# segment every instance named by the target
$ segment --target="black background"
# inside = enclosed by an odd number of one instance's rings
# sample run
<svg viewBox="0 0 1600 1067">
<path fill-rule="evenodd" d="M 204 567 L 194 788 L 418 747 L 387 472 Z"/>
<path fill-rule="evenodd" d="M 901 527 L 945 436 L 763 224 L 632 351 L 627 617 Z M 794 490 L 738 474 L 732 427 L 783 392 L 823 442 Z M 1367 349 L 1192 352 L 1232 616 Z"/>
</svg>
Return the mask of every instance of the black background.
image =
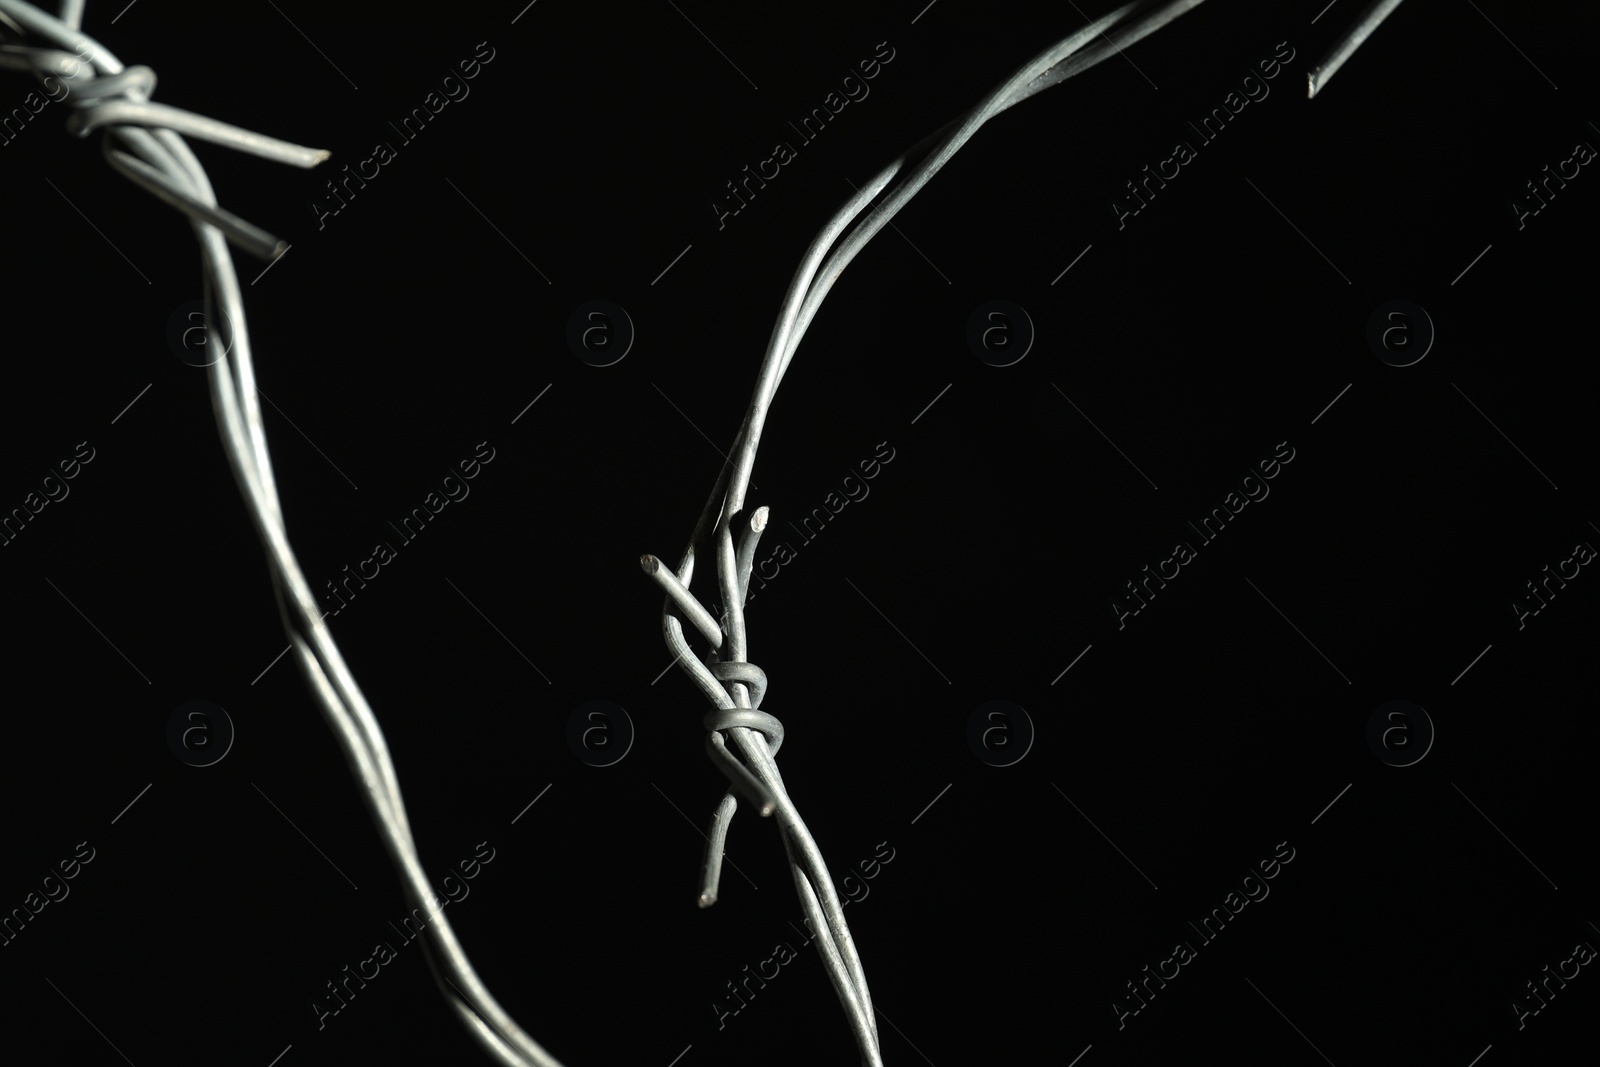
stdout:
<svg viewBox="0 0 1600 1067">
<path fill-rule="evenodd" d="M 1592 463 L 1592 167 L 1519 224 L 1510 202 L 1597 132 L 1589 5 L 1409 0 L 1311 101 L 1304 78 L 1357 6 L 1213 0 L 1119 56 L 989 122 L 846 271 L 806 336 L 773 406 L 749 495 L 798 553 L 749 602 L 750 658 L 767 672 L 788 787 L 836 875 L 894 850 L 847 914 L 874 992 L 885 1063 L 1147 1063 L 1187 1054 L 1253 1063 L 1540 1063 L 1587 1034 L 1600 982 L 1586 968 L 1520 1030 L 1511 1001 L 1583 940 L 1600 945 L 1592 850 L 1595 590 L 1587 567 L 1520 629 L 1511 601 L 1600 531 Z M 156 100 L 335 154 L 310 172 L 194 142 L 224 206 L 293 244 L 273 269 L 237 255 L 285 521 L 308 581 L 319 591 L 486 440 L 496 457 L 329 625 L 385 730 L 424 864 L 434 881 L 485 841 L 496 855 L 446 913 L 486 985 L 565 1064 L 855 1063 L 850 1033 L 814 950 L 798 944 L 799 908 L 775 830 L 743 809 L 732 827 L 720 903 L 694 907 L 705 823 L 726 782 L 702 753 L 704 700 L 670 663 L 640 552 L 677 561 L 744 412 L 785 286 L 814 234 L 858 184 L 1105 5 L 815 3 L 761 12 L 695 4 L 458 3 L 446 9 L 147 3 L 90 5 L 85 31 L 160 77 Z M 52 103 L 0 148 L 7 239 L 0 503 L 9 514 L 84 440 L 95 459 L 0 552 L 9 629 L 1 909 L 13 909 L 83 840 L 96 858 L 1 951 L 7 1045 L 75 1063 L 348 1063 L 438 1055 L 485 1063 L 409 948 L 319 1030 L 312 1001 L 405 915 L 398 884 L 335 740 L 288 656 L 262 553 L 221 453 L 204 375 L 168 346 L 169 321 L 200 289 L 197 248 L 183 219 L 115 174 Z M 1121 629 L 1112 601 L 1283 441 L 1295 456 L 1226 530 Z M 1122 229 L 1109 202 L 1283 43 L 1294 56 L 1253 102 Z M 571 710 L 595 698 L 624 706 L 638 735 L 620 764 L 586 767 L 564 740 Z M 225 707 L 238 733 L 224 761 L 194 769 L 167 748 L 167 717 L 193 698 Z M 598 297 L 626 308 L 638 337 L 618 364 L 587 366 L 564 341 L 572 309 Z M 1021 363 L 987 366 L 965 344 L 968 316 L 990 298 L 1024 306 L 1038 335 Z M 988 767 L 965 743 L 968 715 L 994 698 L 1026 708 L 1038 735 L 1021 763 Z M 1368 316 L 1393 298 L 1425 307 L 1438 337 L 1421 363 L 1390 367 L 1365 343 Z M 1437 737 L 1421 763 L 1386 766 L 1365 740 L 1372 710 L 1395 698 L 1426 708 Z M 1212 945 L 1189 930 L 1281 842 L 1294 857 Z M 788 130 L 883 41 L 894 57 L 811 145 Z M 409 145 L 390 130 L 483 42 L 494 57 Z M 894 457 L 811 544 L 789 531 L 880 446 Z M 782 139 L 798 156 L 719 230 L 713 198 Z M 1119 1030 L 1114 1000 L 1183 938 L 1198 956 Z M 782 941 L 800 954 L 719 1029 L 713 999 Z M 320 226 L 312 201 L 382 140 L 397 156 Z M 37 85 L 19 73 L 0 80 L 8 110 Z"/>
</svg>

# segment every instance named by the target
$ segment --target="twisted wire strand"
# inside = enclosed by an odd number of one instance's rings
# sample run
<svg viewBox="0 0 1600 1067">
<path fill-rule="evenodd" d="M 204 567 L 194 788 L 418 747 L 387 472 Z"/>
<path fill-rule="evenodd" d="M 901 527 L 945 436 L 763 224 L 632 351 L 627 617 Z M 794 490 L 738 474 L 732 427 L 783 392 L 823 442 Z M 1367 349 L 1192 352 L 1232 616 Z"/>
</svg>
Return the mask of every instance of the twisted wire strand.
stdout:
<svg viewBox="0 0 1600 1067">
<path fill-rule="evenodd" d="M 746 519 L 736 546 L 733 527 L 740 519 L 758 445 L 771 402 L 809 323 L 849 262 L 986 121 L 1032 95 L 1096 65 L 1198 5 L 1204 0 L 1134 0 L 1097 19 L 1038 55 L 973 107 L 885 166 L 839 210 L 812 242 L 789 286 L 745 418 L 675 574 L 652 556 L 643 557 L 644 569 L 666 593 L 662 608 L 663 632 L 676 661 L 714 706 L 702 723 L 708 732 L 707 752 L 730 783 L 710 822 L 699 900 L 702 908 L 715 902 L 728 829 L 741 792 L 764 815 L 776 812 L 798 897 L 817 934 L 820 954 L 867 1067 L 881 1067 L 881 1055 L 870 993 L 859 956 L 822 855 L 789 796 L 775 762 L 782 726 L 773 716 L 750 717 L 766 692 L 765 674 L 748 674 L 746 629 L 743 609 L 755 544 L 767 521 L 765 507 Z M 690 592 L 698 545 L 713 539 L 723 615 L 720 625 Z M 682 620 L 690 622 L 712 646 L 704 663 L 691 652 L 683 633 Z"/>
<path fill-rule="evenodd" d="M 311 168 L 329 155 L 148 101 L 156 79 L 148 67 L 125 67 L 110 51 L 78 30 L 83 4 L 67 2 L 59 19 L 22 0 L 0 0 L 4 23 L 59 48 L 4 45 L 3 66 L 67 79 L 75 111 L 68 128 L 81 136 L 105 127 L 104 154 L 118 171 L 188 216 L 201 249 L 206 322 L 214 328 L 222 355 L 208 366 L 212 400 L 225 453 L 266 554 L 281 618 L 298 663 L 344 753 L 412 909 L 427 909 L 432 920 L 423 924 L 424 953 L 447 1004 L 488 1053 L 509 1067 L 562 1067 L 500 1007 L 474 971 L 437 902 L 417 852 L 383 733 L 324 623 L 288 539 L 264 433 L 242 297 L 227 242 L 270 260 L 280 253 L 281 241 L 219 209 L 207 175 L 179 132 L 292 165 Z"/>
<path fill-rule="evenodd" d="M 785 296 L 745 418 L 675 573 L 650 555 L 640 561 L 664 591 L 662 633 L 677 662 L 714 708 L 703 720 L 708 755 L 731 783 L 712 819 L 699 900 L 702 907 L 715 903 L 728 827 L 742 792 L 764 816 L 776 814 L 795 887 L 866 1066 L 881 1067 L 877 1030 L 865 975 L 822 855 L 784 787 L 775 759 L 784 737 L 780 720 L 758 709 L 766 690 L 766 674 L 749 661 L 743 609 L 757 541 L 767 522 L 766 507 L 744 516 L 744 499 L 769 407 L 805 331 L 846 266 L 986 121 L 1038 92 L 1092 67 L 1189 11 L 1204 0 L 1132 0 L 1042 52 L 976 105 L 891 162 L 845 203 L 808 248 Z M 412 908 L 428 906 L 433 894 L 420 862 L 383 733 L 326 627 L 288 541 L 263 428 L 242 298 L 228 243 L 270 263 L 288 247 L 274 236 L 219 207 L 205 172 L 180 133 L 306 169 L 327 160 L 328 154 L 150 101 L 156 77 L 148 67 L 128 67 L 80 29 L 85 0 L 63 0 L 58 18 L 22 0 L 0 0 L 0 32 L 61 47 L 0 40 L 0 68 L 61 79 L 72 97 L 67 129 L 81 137 L 104 127 L 103 154 L 117 172 L 188 217 L 201 247 L 206 322 L 216 326 L 223 354 L 208 369 L 213 405 L 226 456 L 267 556 L 280 616 L 301 669 L 344 753 Z M 501 1008 L 475 973 L 444 915 L 429 907 L 435 921 L 424 926 L 424 956 L 449 1007 L 488 1053 L 510 1067 L 562 1067 Z M 723 617 L 719 623 L 689 591 L 698 546 L 713 538 Z M 1343 62 L 1400 0 L 1378 1 L 1332 52 Z M 703 661 L 691 650 L 682 627 L 686 618 L 712 646 Z M 744 523 L 736 545 L 734 522 Z"/>
</svg>

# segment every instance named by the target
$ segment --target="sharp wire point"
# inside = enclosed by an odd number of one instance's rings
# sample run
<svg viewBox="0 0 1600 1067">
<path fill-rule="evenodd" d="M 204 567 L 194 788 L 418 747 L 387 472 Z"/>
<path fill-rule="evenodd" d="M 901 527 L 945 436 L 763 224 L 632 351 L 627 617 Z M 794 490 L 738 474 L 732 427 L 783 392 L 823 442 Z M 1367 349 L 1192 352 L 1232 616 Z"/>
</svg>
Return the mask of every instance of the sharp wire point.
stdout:
<svg viewBox="0 0 1600 1067">
<path fill-rule="evenodd" d="M 760 816 L 775 814 L 803 909 L 818 933 L 819 953 L 845 1012 L 864 1067 L 882 1067 L 875 1013 L 864 971 L 821 851 L 794 806 L 775 767 L 783 724 L 760 708 L 766 689 L 765 673 L 748 661 L 745 604 L 756 542 L 767 521 L 767 508 L 757 509 L 746 522 L 738 522 L 770 404 L 805 332 L 829 291 L 861 250 L 988 120 L 1032 95 L 1109 59 L 1198 5 L 1203 0 L 1176 0 L 1163 4 L 1133 0 L 1046 49 L 971 108 L 893 160 L 856 191 L 809 245 L 789 286 L 740 429 L 677 568 L 652 575 L 667 595 L 662 604 L 662 632 L 675 661 L 714 709 L 703 718 L 707 754 L 730 786 L 711 823 L 702 891 L 715 891 L 722 843 L 737 795 L 752 801 Z M 724 618 L 714 621 L 689 590 L 700 557 L 708 557 Z M 698 656 L 688 645 L 683 623 L 686 619 L 709 640 L 711 653 Z"/>
<path fill-rule="evenodd" d="M 0 47 L 0 69 L 16 69 L 19 58 L 37 75 L 64 75 L 70 83 L 73 109 L 66 124 L 69 133 L 83 136 L 102 130 L 102 154 L 115 171 L 191 220 L 202 254 L 206 322 L 231 323 L 231 343 L 207 369 L 213 411 L 232 476 L 256 525 L 294 658 L 361 787 L 360 793 L 388 847 L 408 907 L 432 913 L 419 937 L 438 988 L 457 1019 L 498 1062 L 529 1067 L 563 1067 L 499 1005 L 476 973 L 451 928 L 450 919 L 430 903 L 425 887 L 434 883 L 422 866 L 383 731 L 330 633 L 290 544 L 264 431 L 239 278 L 228 244 L 271 263 L 289 249 L 284 242 L 219 207 L 208 175 L 184 137 L 193 137 L 281 163 L 309 169 L 331 157 L 327 150 L 306 148 L 149 100 L 157 79 L 149 67 L 124 65 L 112 52 L 79 29 L 83 0 L 63 0 L 64 20 L 22 0 L 0 0 L 0 21 L 47 47 Z M 69 75 L 62 65 L 65 53 L 74 65 Z"/>
<path fill-rule="evenodd" d="M 422 887 L 432 884 L 421 863 L 384 733 L 329 630 L 291 547 L 264 431 L 243 300 L 229 245 L 274 263 L 290 245 L 218 206 L 209 180 L 186 136 L 306 170 L 332 159 L 333 152 L 287 142 L 151 100 L 157 80 L 150 67 L 128 66 L 80 28 L 83 0 L 61 0 L 61 18 L 22 0 L 0 0 L 0 21 L 28 46 L 0 45 L 0 68 L 66 79 L 73 91 L 68 133 L 102 136 L 105 159 L 120 175 L 188 217 L 202 249 L 206 317 L 233 324 L 232 345 L 208 368 L 213 410 L 232 475 L 257 529 L 296 663 L 345 755 L 392 858 L 408 905 L 436 913 L 423 932 L 425 957 L 446 1002 L 466 1029 L 499 1062 L 527 1067 L 563 1067 L 499 1005 L 473 969 L 445 916 L 429 906 Z M 833 879 L 777 769 L 784 724 L 760 706 L 768 688 L 766 674 L 749 660 L 745 608 L 755 548 L 771 514 L 764 506 L 739 523 L 770 404 L 803 338 L 829 292 L 858 254 L 989 120 L 1024 100 L 1118 55 L 1204 0 L 1130 0 L 1045 49 L 964 112 L 891 161 L 856 191 L 808 246 L 787 290 L 740 429 L 676 572 L 649 553 L 640 557 L 641 568 L 662 590 L 662 633 L 679 666 L 712 706 L 702 720 L 707 756 L 728 782 L 708 836 L 698 907 L 716 904 L 725 840 L 740 797 L 778 825 L 806 916 L 817 931 L 818 948 L 866 1067 L 882 1067 L 875 1008 Z M 1313 98 L 1401 0 L 1375 0 L 1307 78 Z M 709 558 L 723 613 L 718 620 L 689 592 L 698 553 Z M 685 621 L 711 646 L 703 657 L 689 647 Z"/>
<path fill-rule="evenodd" d="M 1313 98 L 1326 87 L 1340 68 L 1394 10 L 1398 7 L 1402 0 L 1373 0 L 1357 17 L 1338 40 L 1334 42 L 1308 74 L 1308 98 Z"/>
</svg>

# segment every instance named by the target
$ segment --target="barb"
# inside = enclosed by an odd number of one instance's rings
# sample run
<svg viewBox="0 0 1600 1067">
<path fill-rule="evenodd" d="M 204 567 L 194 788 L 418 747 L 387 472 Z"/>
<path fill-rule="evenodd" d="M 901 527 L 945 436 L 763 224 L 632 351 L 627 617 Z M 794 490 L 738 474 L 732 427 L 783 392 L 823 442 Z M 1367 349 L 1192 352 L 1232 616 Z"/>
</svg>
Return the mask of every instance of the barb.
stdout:
<svg viewBox="0 0 1600 1067">
<path fill-rule="evenodd" d="M 890 163 L 845 203 L 808 248 L 786 294 L 744 420 L 675 574 L 664 569 L 655 556 L 642 557 L 643 568 L 666 592 L 662 608 L 663 633 L 680 666 L 713 706 L 702 722 L 708 732 L 707 753 L 730 784 L 711 820 L 698 900 L 702 908 L 716 902 L 726 835 L 741 793 L 764 815 L 775 812 L 801 904 L 818 932 L 817 943 L 866 1067 L 882 1067 L 875 1016 L 863 968 L 822 854 L 789 797 L 775 763 L 783 726 L 773 715 L 757 711 L 766 690 L 766 675 L 747 660 L 747 637 L 743 609 L 755 544 L 767 521 L 766 507 L 745 517 L 745 494 L 771 402 L 805 331 L 829 291 L 854 257 L 986 121 L 1030 96 L 1101 63 L 1196 6 L 1203 0 L 1136 0 L 1118 8 L 1041 53 L 980 102 Z M 690 592 L 698 549 L 714 553 L 717 585 L 724 608 L 721 624 Z M 712 651 L 705 661 L 690 649 L 682 631 L 685 619 L 706 639 Z M 735 547 L 735 524 L 742 526 Z"/>
<path fill-rule="evenodd" d="M 767 508 L 745 512 L 745 496 L 765 421 L 780 381 L 820 305 L 854 257 L 985 123 L 1012 105 L 1111 58 L 1204 0 L 1132 0 L 1043 51 L 984 99 L 887 165 L 849 199 L 808 248 L 787 291 L 743 422 L 675 573 L 646 556 L 642 566 L 663 589 L 662 634 L 681 667 L 713 707 L 703 719 L 708 757 L 730 783 L 712 821 L 699 898 L 702 907 L 715 903 L 726 836 L 740 794 L 777 823 L 802 907 L 818 932 L 817 946 L 867 1067 L 882 1067 L 875 1013 L 862 964 L 823 857 L 787 791 L 775 761 L 785 735 L 781 721 L 758 708 L 767 692 L 766 673 L 749 661 L 744 605 L 757 542 L 767 522 Z M 213 405 L 226 457 L 267 556 L 280 616 L 299 665 L 356 778 L 410 905 L 421 908 L 431 899 L 383 733 L 326 626 L 288 540 L 264 432 L 240 287 L 228 245 L 271 263 L 288 248 L 280 239 L 219 207 L 208 177 L 182 134 L 306 169 L 330 155 L 151 101 L 157 79 L 149 67 L 126 67 L 103 45 L 80 31 L 83 0 L 63 0 L 59 19 L 23 0 L 0 0 L 0 68 L 62 79 L 71 97 L 68 131 L 82 137 L 101 130 L 106 161 L 130 181 L 187 216 L 202 251 L 206 320 L 217 325 L 222 356 L 208 366 Z M 430 968 L 452 1012 L 498 1062 L 525 1067 L 562 1067 L 496 1003 L 473 969 L 443 914 L 422 935 Z M 697 550 L 713 554 L 722 612 L 719 620 L 689 593 Z M 705 659 L 694 654 L 683 632 L 685 618 L 713 649 Z"/>
<path fill-rule="evenodd" d="M 279 239 L 219 208 L 209 179 L 180 132 L 276 161 L 309 168 L 330 154 L 266 137 L 178 109 L 149 103 L 156 76 L 148 67 L 125 67 L 109 50 L 77 29 L 83 3 L 65 2 L 61 20 L 22 0 L 0 0 L 0 28 L 21 29 L 25 41 L 0 44 L 0 66 L 65 79 L 75 109 L 68 128 L 81 136 L 104 127 L 104 154 L 116 170 L 190 218 L 202 251 L 206 322 L 219 328 L 222 356 L 208 367 L 213 403 L 224 451 L 267 556 L 281 618 L 302 671 L 345 754 L 401 883 L 409 907 L 431 910 L 432 888 L 419 858 L 383 733 L 331 636 L 288 541 L 265 438 L 240 287 L 227 242 L 265 260 L 282 254 Z M 443 996 L 459 1019 L 496 1061 L 518 1067 L 562 1067 L 493 998 L 471 966 L 445 915 L 436 912 L 423 931 L 425 954 Z"/>
<path fill-rule="evenodd" d="M 1338 70 L 1403 0 L 1373 0 L 1345 32 L 1343 36 L 1330 47 L 1318 64 L 1309 71 L 1307 77 L 1308 99 L 1313 98 L 1324 88 Z"/>
</svg>

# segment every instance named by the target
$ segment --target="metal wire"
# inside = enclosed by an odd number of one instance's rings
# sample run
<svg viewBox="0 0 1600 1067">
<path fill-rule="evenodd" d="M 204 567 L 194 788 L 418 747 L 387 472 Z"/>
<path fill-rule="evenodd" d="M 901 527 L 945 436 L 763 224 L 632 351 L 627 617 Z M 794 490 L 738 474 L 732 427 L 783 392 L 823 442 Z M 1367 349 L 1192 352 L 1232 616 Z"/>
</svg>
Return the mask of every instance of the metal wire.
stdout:
<svg viewBox="0 0 1600 1067">
<path fill-rule="evenodd" d="M 213 339 L 224 354 L 208 367 L 213 403 L 226 456 L 267 555 L 280 615 L 302 671 L 345 754 L 401 883 L 409 907 L 427 909 L 432 920 L 423 926 L 424 953 L 447 1004 L 491 1056 L 510 1067 L 562 1067 L 500 1007 L 473 970 L 442 911 L 435 911 L 430 882 L 420 863 L 393 766 L 381 729 L 328 631 L 288 540 L 263 430 L 243 304 L 227 241 L 268 260 L 281 253 L 278 239 L 218 208 L 209 179 L 179 132 L 292 165 L 311 168 L 330 154 L 263 136 L 148 100 L 156 79 L 148 67 L 125 67 L 109 50 L 77 30 L 83 3 L 64 3 L 60 20 L 23 0 L 0 0 L 0 15 L 33 40 L 4 48 L 7 68 L 24 64 L 38 75 L 70 78 L 69 100 L 76 109 L 68 128 L 81 136 L 103 126 L 105 156 L 117 170 L 189 217 L 201 248 L 206 322 L 219 334 Z"/>
<path fill-rule="evenodd" d="M 262 425 L 245 313 L 227 243 L 272 262 L 287 247 L 278 238 L 219 207 L 209 180 L 181 134 L 299 167 L 314 167 L 330 155 L 150 101 L 157 80 L 149 67 L 128 67 L 80 29 L 84 0 L 62 0 L 59 18 L 21 0 L 0 0 L 0 68 L 60 79 L 69 87 L 69 131 L 81 137 L 104 128 L 103 152 L 115 170 L 189 218 L 201 250 L 205 314 L 223 354 L 210 365 L 209 378 L 221 442 L 267 558 L 282 621 L 300 667 L 350 765 L 410 905 L 434 913 L 423 935 L 424 953 L 446 1003 L 487 1052 L 510 1067 L 562 1067 L 496 1003 L 472 968 L 444 915 L 431 907 L 432 890 L 419 858 L 383 733 L 326 627 L 288 540 Z M 763 816 L 776 815 L 799 899 L 816 932 L 819 950 L 867 1067 L 881 1067 L 877 1028 L 864 971 L 823 857 L 785 788 L 775 760 L 785 736 L 781 721 L 759 708 L 767 690 L 766 674 L 750 661 L 743 609 L 757 542 L 767 523 L 768 508 L 745 514 L 744 501 L 760 439 L 774 395 L 812 319 L 848 264 L 985 122 L 1030 96 L 1101 63 L 1204 1 L 1200 0 L 1132 0 L 1042 52 L 975 105 L 884 167 L 838 211 L 809 246 L 785 296 L 741 428 L 675 572 L 648 555 L 640 564 L 663 590 L 662 632 L 679 665 L 713 706 L 703 720 L 708 756 L 730 783 L 713 816 L 698 898 L 701 908 L 716 902 L 728 826 L 742 793 Z M 1400 0 L 1379 0 L 1310 77 L 1312 95 L 1362 42 Z M 724 618 L 715 620 L 690 591 L 698 545 L 714 553 Z M 686 620 L 711 647 L 703 660 L 690 647 L 682 628 Z"/>
<path fill-rule="evenodd" d="M 1403 0 L 1373 0 L 1347 29 L 1342 37 L 1331 46 L 1320 61 L 1307 75 L 1307 98 L 1313 98 L 1324 88 L 1338 70 Z"/>
<path fill-rule="evenodd" d="M 716 902 L 728 828 L 741 793 L 764 815 L 776 811 L 797 892 L 817 934 L 819 950 L 867 1067 L 882 1067 L 878 1033 L 863 967 L 822 855 L 786 791 L 775 760 L 783 729 L 776 717 L 756 712 L 766 689 L 764 673 L 752 684 L 743 611 L 754 547 L 767 521 L 766 507 L 743 519 L 744 499 L 764 423 L 777 388 L 810 322 L 846 266 L 987 120 L 1032 95 L 1096 65 L 1203 2 L 1136 0 L 1112 11 L 1038 55 L 977 104 L 883 168 L 836 213 L 810 245 L 788 289 L 744 420 L 675 574 L 653 556 L 642 557 L 643 568 L 666 593 L 662 607 L 663 634 L 678 663 L 714 707 L 702 722 L 708 732 L 707 752 L 730 783 L 711 820 L 698 900 L 701 908 Z M 714 549 L 723 614 L 720 626 L 690 592 L 698 545 Z M 704 662 L 690 650 L 682 630 L 686 619 L 712 646 Z M 735 523 L 742 525 L 735 548 Z"/>
</svg>

